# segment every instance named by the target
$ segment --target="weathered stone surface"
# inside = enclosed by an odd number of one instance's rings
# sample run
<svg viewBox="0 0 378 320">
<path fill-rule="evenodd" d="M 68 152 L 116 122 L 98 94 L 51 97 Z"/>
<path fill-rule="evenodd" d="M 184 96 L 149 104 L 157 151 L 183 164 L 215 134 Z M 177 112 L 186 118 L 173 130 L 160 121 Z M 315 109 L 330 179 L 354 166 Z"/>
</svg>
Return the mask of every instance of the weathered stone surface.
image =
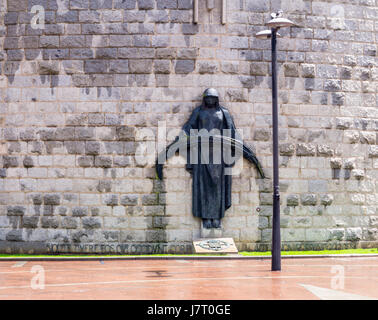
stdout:
<svg viewBox="0 0 378 320">
<path fill-rule="evenodd" d="M 327 241 L 329 238 L 329 234 L 328 230 L 324 229 L 306 229 L 305 232 L 306 240 L 309 241 Z"/>
<path fill-rule="evenodd" d="M 316 146 L 312 144 L 299 143 L 301 144 L 297 144 L 296 153 L 297 156 L 314 156 L 316 152 Z"/>
<path fill-rule="evenodd" d="M 78 227 L 79 223 L 79 222 L 78 218 L 70 217 L 65 217 L 61 220 L 61 224 L 62 228 L 67 229 L 76 229 Z"/>
<path fill-rule="evenodd" d="M 69 154 L 80 154 L 84 153 L 85 149 L 85 142 L 81 141 L 67 141 L 63 143 L 66 149 Z"/>
<path fill-rule="evenodd" d="M 113 161 L 114 163 L 114 167 L 126 167 L 131 165 L 132 164 L 132 160 L 131 158 L 126 156 L 121 156 L 123 157 L 114 157 Z"/>
<path fill-rule="evenodd" d="M 100 156 L 96 156 L 95 159 L 95 166 L 97 167 L 110 168 L 112 165 L 112 157 Z"/>
<path fill-rule="evenodd" d="M 75 138 L 75 128 L 71 127 L 67 127 L 65 128 L 57 128 L 55 132 L 55 139 L 61 141 L 74 140 Z"/>
<path fill-rule="evenodd" d="M 299 75 L 298 65 L 294 63 L 285 63 L 284 66 L 284 73 L 285 77 L 298 77 Z"/>
<path fill-rule="evenodd" d="M 195 68 L 195 60 L 177 60 L 176 64 L 175 65 L 175 72 L 178 74 L 187 74 L 193 72 Z"/>
<path fill-rule="evenodd" d="M 213 74 L 217 73 L 219 68 L 217 63 L 216 62 L 212 62 L 206 61 L 204 62 L 200 62 L 198 66 L 198 72 L 201 74 Z"/>
<path fill-rule="evenodd" d="M 286 200 L 287 202 L 287 206 L 298 206 L 299 204 L 299 196 L 297 195 L 289 195 L 290 196 L 287 196 Z"/>
<path fill-rule="evenodd" d="M 328 190 L 328 185 L 326 180 L 309 180 L 308 183 L 309 187 L 308 191 L 311 192 L 319 193 L 323 192 L 327 192 Z"/>
<path fill-rule="evenodd" d="M 345 234 L 345 236 L 346 240 L 353 241 L 357 241 L 361 239 L 362 237 L 362 229 L 358 227 L 354 227 L 356 228 L 347 228 Z"/>
<path fill-rule="evenodd" d="M 50 205 L 45 205 L 43 206 L 43 210 L 42 214 L 45 216 L 52 216 L 54 213 L 54 206 Z"/>
<path fill-rule="evenodd" d="M 137 0 L 131 0 L 127 1 L 121 0 L 115 0 L 114 3 L 114 7 L 117 9 L 126 9 L 131 10 L 136 8 L 136 6 Z M 138 5 L 141 3 L 143 6 L 143 3 L 149 3 L 146 1 L 142 1 L 138 0 Z M 111 1 L 109 0 L 110 1 L 109 5 L 111 10 Z M 143 9 L 141 8 L 139 7 L 139 9 Z M 104 2 L 104 0 L 101 1 Z"/>
<path fill-rule="evenodd" d="M 123 141 L 134 141 L 135 139 L 135 128 L 126 126 L 122 126 L 120 127 L 116 127 L 116 131 L 117 139 Z"/>
<path fill-rule="evenodd" d="M 55 217 L 42 217 L 41 220 L 41 224 L 42 228 L 51 228 L 55 229 L 59 227 L 59 220 Z"/>
<path fill-rule="evenodd" d="M 0 178 L 5 178 L 7 176 L 6 173 L 6 168 L 0 168 Z"/>
<path fill-rule="evenodd" d="M 239 76 L 239 80 L 245 89 L 246 88 L 254 88 L 255 86 L 255 77 L 251 76 Z M 232 70 L 227 71 L 230 73 L 232 73 Z M 236 73 L 237 73 L 237 71 L 233 72 Z"/>
<path fill-rule="evenodd" d="M 117 206 L 118 204 L 118 195 L 114 194 L 109 194 L 111 195 L 106 195 L 104 198 L 104 203 L 109 206 Z"/>
<path fill-rule="evenodd" d="M 158 195 L 156 194 L 152 194 L 150 195 L 143 195 L 142 198 L 142 205 L 158 205 Z"/>
<path fill-rule="evenodd" d="M 323 205 L 328 206 L 332 204 L 334 198 L 332 194 L 325 194 L 320 197 L 320 203 Z"/>
<path fill-rule="evenodd" d="M 25 214 L 26 210 L 26 208 L 22 206 L 8 206 L 7 209 L 7 215 L 10 216 L 23 216 Z"/>
<path fill-rule="evenodd" d="M 22 224 L 23 228 L 33 228 L 33 229 L 38 227 L 39 217 L 37 216 L 24 216 L 22 220 Z"/>
<path fill-rule="evenodd" d="M 282 156 L 290 156 L 294 155 L 295 149 L 295 144 L 291 143 L 283 143 L 285 144 L 280 144 L 279 148 L 281 157 Z"/>
<path fill-rule="evenodd" d="M 370 158 L 377 158 L 378 156 L 378 146 L 369 146 L 368 154 Z"/>
<path fill-rule="evenodd" d="M 134 60 L 129 60 L 129 69 L 131 73 L 140 74 L 149 74 L 152 72 L 153 66 L 153 62 L 152 60 L 132 59 Z"/>
<path fill-rule="evenodd" d="M 315 76 L 315 65 L 309 64 L 302 64 L 301 67 L 301 73 L 302 77 L 307 78 L 314 78 Z"/>
<path fill-rule="evenodd" d="M 25 168 L 30 168 L 34 166 L 34 162 L 32 157 L 28 156 L 24 156 L 26 157 L 23 160 L 23 164 Z"/>
<path fill-rule="evenodd" d="M 51 62 L 41 61 L 39 62 L 38 63 L 38 73 L 41 75 L 55 75 L 59 74 L 59 64 L 56 62 Z"/>
<path fill-rule="evenodd" d="M 191 9 L 193 4 L 192 0 L 178 0 L 178 9 Z"/>
<path fill-rule="evenodd" d="M 154 72 L 158 74 L 167 74 L 171 73 L 171 64 L 170 60 L 155 60 L 154 65 Z"/>
<path fill-rule="evenodd" d="M 176 9 L 178 6 L 177 0 L 157 0 L 157 9 Z"/>
<path fill-rule="evenodd" d="M 41 194 L 31 194 L 30 197 L 31 199 L 33 204 L 36 205 L 41 205 L 43 202 L 43 195 Z"/>
<path fill-rule="evenodd" d="M 226 97 L 229 101 L 234 102 L 246 102 L 247 100 L 247 98 L 244 91 L 240 89 L 227 89 L 226 93 Z"/>
<path fill-rule="evenodd" d="M 251 75 L 260 76 L 266 76 L 268 72 L 268 67 L 267 63 L 257 62 L 253 62 L 252 64 L 251 62 L 250 73 Z"/>
<path fill-rule="evenodd" d="M 257 128 L 259 129 L 255 129 L 254 136 L 254 140 L 259 141 L 268 141 L 270 139 L 271 131 L 270 129 L 266 128 Z"/>
<path fill-rule="evenodd" d="M 345 130 L 350 128 L 352 124 L 352 120 L 349 118 L 336 118 L 336 128 L 338 129 Z"/>
<path fill-rule="evenodd" d="M 248 11 L 257 12 L 265 12 L 269 11 L 269 3 L 262 1 L 247 0 L 246 3 L 246 7 Z"/>
<path fill-rule="evenodd" d="M 350 169 L 348 170 L 354 169 L 356 165 L 355 160 L 356 159 L 345 159 L 344 162 L 344 168 L 346 169 Z"/>
<path fill-rule="evenodd" d="M 74 217 L 78 217 L 87 216 L 88 214 L 88 208 L 86 207 L 73 207 L 72 210 L 72 216 Z"/>
<path fill-rule="evenodd" d="M 182 48 L 177 51 L 177 57 L 178 59 L 189 60 L 196 59 L 198 56 L 198 49 L 196 48 Z M 171 56 L 172 58 L 175 56 Z"/>
<path fill-rule="evenodd" d="M 337 158 L 333 158 L 331 159 L 330 160 L 330 164 L 331 168 L 336 169 L 337 169 L 341 168 L 343 163 L 342 160 L 343 159 Z"/>
<path fill-rule="evenodd" d="M 130 195 L 122 195 L 120 198 L 120 204 L 122 205 L 129 206 L 133 206 L 138 204 L 138 195 L 134 194 L 136 195 L 128 194 Z"/>
<path fill-rule="evenodd" d="M 270 229 L 266 229 L 262 230 L 261 236 L 261 240 L 264 242 L 266 242 L 271 241 L 272 237 L 272 230 Z"/>
<path fill-rule="evenodd" d="M 100 152 L 100 143 L 96 141 L 89 141 L 85 143 L 85 153 L 89 155 L 98 155 Z"/>
<path fill-rule="evenodd" d="M 2 160 L 3 166 L 4 168 L 17 167 L 18 165 L 18 158 L 14 156 L 2 156 Z"/>
<path fill-rule="evenodd" d="M 310 206 L 318 204 L 317 203 L 317 195 L 315 194 L 301 194 L 301 204 L 306 206 Z"/>
<path fill-rule="evenodd" d="M 352 170 L 352 172 L 353 178 L 354 176 L 357 180 L 361 180 L 364 179 L 365 175 L 364 170 L 363 170 L 356 169 Z"/>
<path fill-rule="evenodd" d="M 376 140 L 376 134 L 372 132 L 367 132 L 361 131 L 360 134 L 360 139 L 361 143 L 371 144 L 375 144 Z"/>
<path fill-rule="evenodd" d="M 163 230 L 147 230 L 146 233 L 146 241 L 157 242 L 163 242 L 167 240 L 166 232 Z"/>
<path fill-rule="evenodd" d="M 96 188 L 98 192 L 110 192 L 112 189 L 112 181 L 108 180 L 99 180 L 98 183 L 97 188 Z"/>
<path fill-rule="evenodd" d="M 317 148 L 317 152 L 318 156 L 329 157 L 334 156 L 334 150 L 328 145 L 318 145 Z"/>
<path fill-rule="evenodd" d="M 102 224 L 99 218 L 87 217 L 82 219 L 82 224 L 85 229 L 97 229 L 102 227 Z"/>
<path fill-rule="evenodd" d="M 59 205 L 60 203 L 60 195 L 58 194 L 45 194 L 43 198 L 43 203 L 46 205 Z"/>
<path fill-rule="evenodd" d="M 270 193 L 260 193 L 259 198 L 260 196 L 260 204 L 263 205 L 272 205 L 273 203 L 273 195 Z"/>
<path fill-rule="evenodd" d="M 341 228 L 337 228 L 335 229 L 329 229 L 329 240 L 335 240 L 340 241 L 344 239 L 345 234 L 345 230 Z"/>
<path fill-rule="evenodd" d="M 138 0 L 138 8 L 141 10 L 145 10 L 154 9 L 155 5 L 155 1 L 153 0 Z"/>
<path fill-rule="evenodd" d="M 6 235 L 6 240 L 9 241 L 23 241 L 23 237 L 22 230 L 10 230 Z"/>
<path fill-rule="evenodd" d="M 90 167 L 94 165 L 94 157 L 92 156 L 80 156 L 82 157 L 78 157 L 78 165 L 81 167 Z"/>
</svg>

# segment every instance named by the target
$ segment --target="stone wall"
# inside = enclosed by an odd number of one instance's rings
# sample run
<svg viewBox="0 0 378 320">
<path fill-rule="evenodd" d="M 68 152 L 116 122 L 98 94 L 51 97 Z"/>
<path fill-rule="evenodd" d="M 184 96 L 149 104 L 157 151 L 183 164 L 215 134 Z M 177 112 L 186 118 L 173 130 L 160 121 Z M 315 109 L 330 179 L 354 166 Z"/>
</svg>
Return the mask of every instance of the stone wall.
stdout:
<svg viewBox="0 0 378 320">
<path fill-rule="evenodd" d="M 229 109 L 247 142 L 253 146 L 269 178 L 261 181 L 249 163 L 243 161 L 241 173 L 233 178 L 233 204 L 223 221 L 223 237 L 233 237 L 240 250 L 267 250 L 271 240 L 272 186 L 271 100 L 270 77 L 270 41 L 255 39 L 255 32 L 262 31 L 271 11 L 281 8 L 299 26 L 281 30 L 278 48 L 279 69 L 281 213 L 283 247 L 299 249 L 339 248 L 377 245 L 378 235 L 377 190 L 378 161 L 377 56 L 378 4 L 373 0 L 324 1 L 286 0 L 228 0 L 227 23 L 221 25 L 221 0 L 216 0 L 214 10 L 207 10 L 205 0 L 200 0 L 199 24 L 193 24 L 192 0 L 0 0 L 0 43 L 1 47 L 0 106 L 0 252 L 191 252 L 191 240 L 201 236 L 200 221 L 191 215 L 191 180 L 178 156 L 166 164 L 164 184 L 156 180 L 153 165 L 143 163 L 143 157 L 136 156 L 136 150 L 148 140 L 153 143 L 160 127 L 166 123 L 167 131 L 180 128 L 200 101 L 202 92 L 208 87 L 216 87 L 221 95 L 222 104 Z"/>
</svg>

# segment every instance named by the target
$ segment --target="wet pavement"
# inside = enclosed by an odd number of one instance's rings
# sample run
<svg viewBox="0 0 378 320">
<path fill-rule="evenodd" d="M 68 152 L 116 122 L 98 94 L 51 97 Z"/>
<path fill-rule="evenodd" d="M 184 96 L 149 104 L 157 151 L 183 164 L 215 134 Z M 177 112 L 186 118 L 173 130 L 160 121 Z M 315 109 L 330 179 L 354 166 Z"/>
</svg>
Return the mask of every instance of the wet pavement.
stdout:
<svg viewBox="0 0 378 320">
<path fill-rule="evenodd" d="M 110 261 L 0 261 L 0 299 L 107 299 L 178 300 L 182 299 L 219 300 L 292 299 L 296 300 L 313 299 L 378 299 L 378 257 L 339 258 L 294 259 L 282 259 L 282 272 L 270 272 L 271 263 L 269 259 L 263 260 L 146 260 Z"/>
</svg>

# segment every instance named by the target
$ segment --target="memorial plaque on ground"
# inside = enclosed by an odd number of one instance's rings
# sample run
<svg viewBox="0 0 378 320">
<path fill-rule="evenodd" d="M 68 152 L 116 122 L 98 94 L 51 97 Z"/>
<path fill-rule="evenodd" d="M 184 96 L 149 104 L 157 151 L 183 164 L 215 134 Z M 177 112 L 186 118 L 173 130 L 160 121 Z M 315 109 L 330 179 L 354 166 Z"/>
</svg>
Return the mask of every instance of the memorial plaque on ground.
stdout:
<svg viewBox="0 0 378 320">
<path fill-rule="evenodd" d="M 214 239 L 201 239 L 194 241 L 193 242 L 194 248 L 196 253 L 238 253 L 238 249 L 236 247 L 233 239 L 231 238 L 216 238 Z"/>
</svg>

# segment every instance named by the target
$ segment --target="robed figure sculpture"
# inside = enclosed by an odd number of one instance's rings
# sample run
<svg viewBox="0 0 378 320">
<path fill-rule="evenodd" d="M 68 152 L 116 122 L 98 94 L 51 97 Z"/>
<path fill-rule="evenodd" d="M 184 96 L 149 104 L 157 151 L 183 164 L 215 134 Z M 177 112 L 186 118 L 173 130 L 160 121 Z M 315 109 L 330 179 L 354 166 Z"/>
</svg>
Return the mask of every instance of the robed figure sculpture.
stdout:
<svg viewBox="0 0 378 320">
<path fill-rule="evenodd" d="M 261 177 L 265 177 L 260 163 L 251 148 L 242 141 L 235 127 L 233 119 L 228 110 L 219 104 L 219 95 L 215 89 L 211 88 L 204 92 L 202 105 L 194 109 L 188 121 L 183 127 L 180 135 L 163 151 L 159 154 L 156 163 L 156 171 L 159 179 L 163 179 L 163 166 L 165 161 L 180 151 L 187 158 L 186 170 L 190 172 L 193 178 L 192 189 L 192 211 L 194 216 L 203 219 L 203 228 L 220 228 L 226 210 L 231 207 L 231 188 L 232 180 L 231 169 L 235 164 L 239 154 L 255 165 Z"/>
</svg>

